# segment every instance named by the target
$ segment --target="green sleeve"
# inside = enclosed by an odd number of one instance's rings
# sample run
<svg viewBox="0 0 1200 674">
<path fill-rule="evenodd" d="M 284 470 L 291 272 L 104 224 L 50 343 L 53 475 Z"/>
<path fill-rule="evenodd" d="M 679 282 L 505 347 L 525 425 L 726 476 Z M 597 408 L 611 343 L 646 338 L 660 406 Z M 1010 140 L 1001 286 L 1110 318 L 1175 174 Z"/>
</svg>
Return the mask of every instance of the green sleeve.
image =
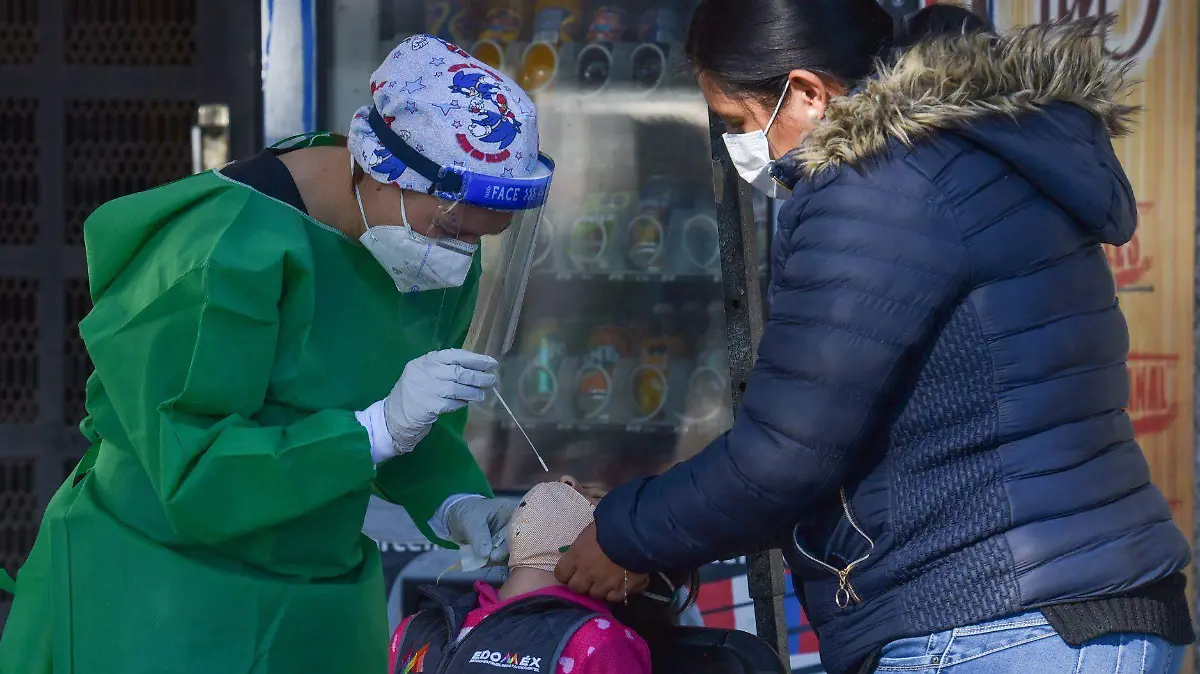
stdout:
<svg viewBox="0 0 1200 674">
<path fill-rule="evenodd" d="M 377 495 L 404 508 L 425 537 L 435 544 L 456 549 L 457 545 L 434 536 L 427 523 L 447 497 L 457 494 L 479 494 L 491 497 L 493 492 L 463 438 L 467 417 L 467 409 L 443 416 L 435 423 L 430 433 L 413 451 L 379 464 L 374 489 Z M 479 257 L 459 297 L 455 312 L 455 323 L 449 331 L 451 338 L 438 348 L 460 348 L 465 340 L 474 312 L 480 273 Z"/>
<path fill-rule="evenodd" d="M 486 478 L 470 452 L 462 436 L 466 415 L 466 410 L 443 416 L 434 426 L 429 435 L 413 451 L 379 464 L 375 486 L 376 493 L 386 500 L 404 507 L 422 533 L 428 540 L 444 547 L 457 548 L 454 544 L 436 537 L 428 526 L 428 522 L 445 499 L 456 494 L 481 494 L 489 497 L 493 495 Z"/>
<path fill-rule="evenodd" d="M 133 450 L 150 478 L 171 524 L 183 538 L 210 545 L 295 519 L 352 492 L 367 489 L 374 471 L 367 434 L 350 411 L 324 409 L 284 426 L 264 426 L 253 421 L 266 399 L 278 339 L 283 278 L 282 263 L 260 260 L 233 265 L 211 261 L 184 273 L 155 297 L 137 302 L 140 308 L 118 326 L 96 324 L 97 310 L 80 327 L 108 398 Z M 96 303 L 122 300 L 106 296 Z M 140 293 L 134 286 L 121 292 Z"/>
</svg>

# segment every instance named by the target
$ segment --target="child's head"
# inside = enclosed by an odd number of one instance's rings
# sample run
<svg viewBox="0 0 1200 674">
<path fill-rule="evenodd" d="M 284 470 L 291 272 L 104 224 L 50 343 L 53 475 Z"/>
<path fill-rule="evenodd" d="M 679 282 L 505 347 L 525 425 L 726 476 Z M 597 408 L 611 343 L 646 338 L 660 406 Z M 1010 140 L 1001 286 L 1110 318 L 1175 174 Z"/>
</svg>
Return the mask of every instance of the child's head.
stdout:
<svg viewBox="0 0 1200 674">
<path fill-rule="evenodd" d="M 515 510 L 509 525 L 510 569 L 531 568 L 552 573 L 562 556 L 583 530 L 592 522 L 594 509 L 607 492 L 607 488 L 594 484 L 584 484 L 570 476 L 564 476 L 555 482 L 540 483 L 529 490 Z M 644 593 L 630 596 L 626 602 L 612 605 L 614 618 L 643 637 L 652 647 L 663 638 L 676 623 L 678 616 L 694 602 L 699 586 L 699 577 L 696 571 L 651 574 L 650 585 Z"/>
<path fill-rule="evenodd" d="M 552 572 L 566 550 L 592 521 L 592 513 L 596 505 L 606 492 L 601 488 L 583 485 L 572 476 L 564 476 L 557 481 L 537 484 L 526 493 L 510 519 L 508 537 L 510 549 L 509 568 L 531 568 Z"/>
</svg>

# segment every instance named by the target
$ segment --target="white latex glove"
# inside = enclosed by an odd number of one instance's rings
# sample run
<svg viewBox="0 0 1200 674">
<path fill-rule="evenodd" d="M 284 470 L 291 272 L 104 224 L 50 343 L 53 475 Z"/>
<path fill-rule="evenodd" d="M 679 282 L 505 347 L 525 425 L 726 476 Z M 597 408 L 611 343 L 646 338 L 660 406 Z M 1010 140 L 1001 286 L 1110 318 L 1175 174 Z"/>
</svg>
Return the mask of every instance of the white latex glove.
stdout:
<svg viewBox="0 0 1200 674">
<path fill-rule="evenodd" d="M 487 391 L 495 385 L 494 371 L 498 365 L 496 360 L 488 356 L 458 349 L 433 352 L 409 362 L 400 379 L 384 402 L 383 408 L 385 425 L 392 441 L 394 455 L 411 451 L 428 433 L 440 415 L 463 409 L 468 403 L 484 400 Z"/>
<path fill-rule="evenodd" d="M 461 545 L 469 546 L 472 557 L 492 563 L 500 563 L 507 559 L 509 552 L 507 537 L 507 528 L 516 504 L 508 500 L 481 497 L 460 499 L 448 508 L 445 521 L 450 540 Z"/>
</svg>

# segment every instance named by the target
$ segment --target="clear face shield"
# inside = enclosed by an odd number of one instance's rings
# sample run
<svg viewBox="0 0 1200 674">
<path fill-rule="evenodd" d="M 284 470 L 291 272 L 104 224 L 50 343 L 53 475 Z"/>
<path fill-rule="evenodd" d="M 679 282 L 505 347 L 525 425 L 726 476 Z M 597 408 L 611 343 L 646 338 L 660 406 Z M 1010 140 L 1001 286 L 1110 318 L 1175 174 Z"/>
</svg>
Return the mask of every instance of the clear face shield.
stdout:
<svg viewBox="0 0 1200 674">
<path fill-rule="evenodd" d="M 543 251 L 539 247 L 544 205 L 550 189 L 554 163 L 547 155 L 540 155 L 532 175 L 522 179 L 478 175 L 446 169 L 443 173 L 456 173 L 458 177 L 444 175 L 434 194 L 439 200 L 434 226 L 461 241 L 480 232 L 490 234 L 479 239 L 482 268 L 478 283 L 478 293 L 470 326 L 463 348 L 478 353 L 488 355 L 502 362 L 513 347 L 530 273 Z M 498 392 L 499 384 L 482 404 L 482 411 L 509 416 L 520 428 L 520 423 L 509 404 Z M 462 187 L 453 189 L 459 179 Z"/>
<path fill-rule="evenodd" d="M 446 169 L 435 193 L 438 203 L 434 226 L 461 243 L 478 237 L 482 264 L 478 295 L 469 331 L 463 348 L 501 359 L 512 347 L 531 269 L 538 254 L 539 231 L 553 172 L 553 160 L 542 154 L 529 178 L 494 177 Z M 454 190 L 455 183 L 462 186 Z"/>
</svg>

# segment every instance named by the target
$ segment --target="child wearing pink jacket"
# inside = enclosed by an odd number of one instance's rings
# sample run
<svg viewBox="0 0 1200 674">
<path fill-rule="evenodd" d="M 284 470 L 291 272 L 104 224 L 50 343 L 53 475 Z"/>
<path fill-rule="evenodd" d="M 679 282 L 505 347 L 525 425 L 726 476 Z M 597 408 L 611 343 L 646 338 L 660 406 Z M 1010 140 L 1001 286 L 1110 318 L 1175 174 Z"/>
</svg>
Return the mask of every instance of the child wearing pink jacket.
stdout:
<svg viewBox="0 0 1200 674">
<path fill-rule="evenodd" d="M 432 644 L 411 634 L 409 627 L 421 613 L 405 618 L 391 639 L 389 674 L 408 674 L 431 670 L 424 661 L 429 658 L 451 657 L 448 674 L 488 656 L 509 658 L 510 669 L 548 674 L 651 674 L 651 645 L 666 635 L 680 612 L 694 601 L 693 593 L 698 584 L 695 572 L 674 578 L 664 575 L 654 576 L 649 590 L 614 606 L 574 592 L 557 581 L 553 572 L 560 556 L 591 519 L 592 510 L 605 490 L 581 485 L 568 475 L 557 482 L 538 484 L 526 494 L 509 524 L 510 574 L 499 590 L 483 582 L 476 583 L 474 602 L 462 621 L 454 644 Z M 530 623 L 516 623 L 516 615 L 537 621 L 543 605 L 546 611 L 566 610 L 582 617 L 560 635 L 565 641 L 552 656 L 522 657 L 502 644 L 507 634 L 530 631 Z M 488 636 L 479 644 L 469 636 L 491 616 L 496 617 L 487 624 Z M 532 613 L 521 613 L 522 606 L 532 606 L 538 602 Z M 687 593 L 684 602 L 675 601 L 680 591 Z M 552 667 L 547 657 L 557 657 Z"/>
</svg>

